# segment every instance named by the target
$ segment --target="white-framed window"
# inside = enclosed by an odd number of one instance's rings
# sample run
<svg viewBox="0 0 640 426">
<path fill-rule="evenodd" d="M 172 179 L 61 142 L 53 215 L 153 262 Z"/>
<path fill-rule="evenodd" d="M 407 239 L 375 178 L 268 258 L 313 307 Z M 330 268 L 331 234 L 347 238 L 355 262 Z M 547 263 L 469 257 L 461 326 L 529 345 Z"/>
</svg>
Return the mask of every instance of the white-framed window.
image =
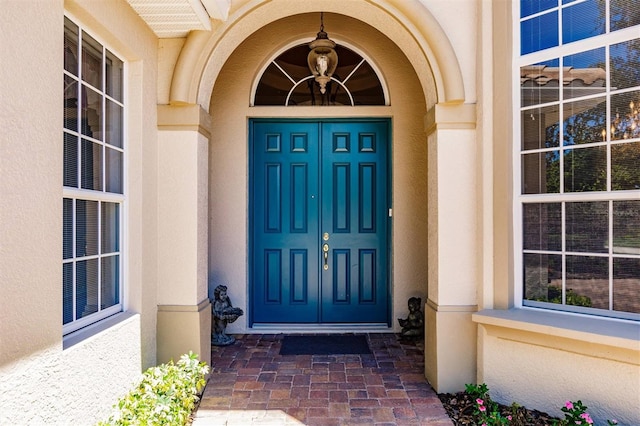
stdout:
<svg viewBox="0 0 640 426">
<path fill-rule="evenodd" d="M 515 119 L 514 175 L 516 271 L 519 299 L 522 306 L 545 308 L 628 319 L 640 320 L 640 10 L 636 0 L 520 0 L 514 12 L 515 29 L 514 68 L 520 72 L 514 80 L 514 101 L 518 109 Z"/>
<path fill-rule="evenodd" d="M 123 94 L 124 62 L 95 38 L 66 16 L 64 26 L 64 106 L 63 129 L 64 153 L 63 176 L 63 333 L 67 334 L 121 311 L 123 306 L 123 234 L 125 137 L 123 125 L 125 113 Z"/>
</svg>

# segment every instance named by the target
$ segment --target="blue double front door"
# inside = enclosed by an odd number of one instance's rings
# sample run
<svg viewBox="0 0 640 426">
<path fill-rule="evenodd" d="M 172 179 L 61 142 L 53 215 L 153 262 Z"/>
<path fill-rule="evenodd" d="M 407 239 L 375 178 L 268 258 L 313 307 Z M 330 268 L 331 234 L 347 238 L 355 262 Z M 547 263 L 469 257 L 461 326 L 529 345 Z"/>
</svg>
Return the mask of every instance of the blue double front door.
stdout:
<svg viewBox="0 0 640 426">
<path fill-rule="evenodd" d="M 382 323 L 389 324 L 388 239 L 389 207 L 388 179 L 389 121 L 385 119 L 335 120 L 255 120 L 250 121 L 250 273 L 251 323 Z"/>
</svg>

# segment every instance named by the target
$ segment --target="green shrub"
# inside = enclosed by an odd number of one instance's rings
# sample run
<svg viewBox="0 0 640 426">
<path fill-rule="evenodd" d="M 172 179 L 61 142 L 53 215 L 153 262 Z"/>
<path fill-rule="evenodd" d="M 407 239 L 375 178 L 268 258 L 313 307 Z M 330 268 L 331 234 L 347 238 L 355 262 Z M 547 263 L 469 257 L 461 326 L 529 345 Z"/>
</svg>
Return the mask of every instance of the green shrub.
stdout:
<svg viewBox="0 0 640 426">
<path fill-rule="evenodd" d="M 575 292 L 573 289 L 569 288 L 566 292 L 566 304 L 569 305 L 589 307 L 592 307 L 592 303 L 591 299 L 587 296 L 581 295 Z M 549 285 L 547 289 L 547 297 L 543 296 L 535 297 L 531 300 L 561 304 L 562 302 L 562 287 L 554 285 Z"/>
<path fill-rule="evenodd" d="M 518 413 L 520 406 L 516 403 L 512 403 L 510 408 L 511 414 L 507 413 L 503 415 L 501 407 L 490 398 L 488 386 L 484 383 L 479 385 L 471 384 L 465 384 L 465 393 L 474 398 L 476 404 L 474 408 L 475 424 L 483 426 L 504 426 L 526 424 L 530 422 L 522 423 L 522 419 L 518 418 Z M 552 426 L 567 426 L 580 425 L 587 426 L 594 425 L 594 422 L 590 415 L 587 411 L 587 407 L 579 400 L 577 401 L 566 401 L 564 405 L 561 409 L 565 414 L 565 419 L 557 419 L 552 421 Z M 607 420 L 607 426 L 613 426 L 619 423 L 615 420 Z"/>
<path fill-rule="evenodd" d="M 509 425 L 512 419 L 512 415 L 503 416 L 501 412 L 498 404 L 491 400 L 489 394 L 489 390 L 486 384 L 483 383 L 479 385 L 471 384 L 466 384 L 465 392 L 475 398 L 476 404 L 474 410 L 474 414 L 478 420 L 478 424 L 485 426 L 494 426 Z"/>
<path fill-rule="evenodd" d="M 206 383 L 205 378 L 210 370 L 206 363 L 198 361 L 197 355 L 190 352 L 181 357 L 175 365 L 173 361 L 150 368 L 144 373 L 141 381 L 137 387 L 133 389 L 116 403 L 117 412 L 110 417 L 108 421 L 98 423 L 98 426 L 115 425 L 121 426 L 128 425 L 186 425 L 198 399 L 198 395 Z"/>
</svg>

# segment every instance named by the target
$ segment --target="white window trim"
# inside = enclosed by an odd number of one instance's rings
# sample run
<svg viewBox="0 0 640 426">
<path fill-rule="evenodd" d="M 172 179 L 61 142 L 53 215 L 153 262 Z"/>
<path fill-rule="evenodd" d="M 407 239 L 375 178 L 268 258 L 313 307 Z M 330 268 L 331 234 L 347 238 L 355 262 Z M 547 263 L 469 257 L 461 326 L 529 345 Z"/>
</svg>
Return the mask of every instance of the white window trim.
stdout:
<svg viewBox="0 0 640 426">
<path fill-rule="evenodd" d="M 103 155 L 103 190 L 99 191 L 63 186 L 63 198 L 69 198 L 74 200 L 73 218 L 75 219 L 75 200 L 100 201 L 120 204 L 119 221 L 119 250 L 118 255 L 120 259 L 118 282 L 119 303 L 90 315 L 63 325 L 63 341 L 73 340 L 74 344 L 85 337 L 85 330 L 93 336 L 94 330 L 100 330 L 113 322 L 117 323 L 128 318 L 124 313 L 127 308 L 127 302 L 128 264 L 129 243 L 128 232 L 129 205 L 128 201 L 128 180 L 129 158 L 127 154 L 128 146 L 128 89 L 129 81 L 127 77 L 129 65 L 125 57 L 102 37 L 90 30 L 89 26 L 72 14 L 65 11 L 64 17 L 68 19 L 78 26 L 80 31 L 85 32 L 101 44 L 103 48 L 103 56 L 106 49 L 122 61 L 122 101 L 117 100 L 101 90 L 103 111 L 106 111 L 105 106 L 107 98 L 123 107 L 122 126 L 122 147 L 111 145 L 81 134 L 77 131 L 70 131 L 63 126 L 63 133 L 66 132 L 97 143 L 123 153 L 122 172 L 122 194 L 108 192 L 104 190 L 105 186 L 104 177 L 105 170 L 104 165 L 105 159 Z M 76 261 L 75 250 L 71 259 L 63 259 L 63 264 Z M 102 72 L 102 86 L 105 87 L 106 72 Z M 85 259 L 98 258 L 104 257 L 100 255 L 82 257 Z M 75 247 L 75 220 L 73 231 L 73 239 Z M 75 302 L 75 270 L 74 273 L 74 293 L 73 297 Z M 68 75 L 67 71 L 63 68 L 63 75 Z M 97 229 L 101 229 L 100 222 Z"/>
</svg>

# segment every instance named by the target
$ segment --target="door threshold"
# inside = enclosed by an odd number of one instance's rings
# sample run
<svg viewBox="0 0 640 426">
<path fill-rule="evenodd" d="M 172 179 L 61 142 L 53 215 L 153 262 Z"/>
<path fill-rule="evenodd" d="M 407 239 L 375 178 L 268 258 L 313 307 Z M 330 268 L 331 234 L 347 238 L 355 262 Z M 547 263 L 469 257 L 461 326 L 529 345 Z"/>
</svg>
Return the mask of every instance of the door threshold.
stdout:
<svg viewBox="0 0 640 426">
<path fill-rule="evenodd" d="M 290 334 L 315 333 L 391 333 L 395 331 L 385 323 L 368 324 L 347 323 L 349 324 L 300 324 L 278 323 L 257 323 L 245 331 L 249 334 L 263 333 L 274 334 L 281 334 L 285 333 Z"/>
</svg>

